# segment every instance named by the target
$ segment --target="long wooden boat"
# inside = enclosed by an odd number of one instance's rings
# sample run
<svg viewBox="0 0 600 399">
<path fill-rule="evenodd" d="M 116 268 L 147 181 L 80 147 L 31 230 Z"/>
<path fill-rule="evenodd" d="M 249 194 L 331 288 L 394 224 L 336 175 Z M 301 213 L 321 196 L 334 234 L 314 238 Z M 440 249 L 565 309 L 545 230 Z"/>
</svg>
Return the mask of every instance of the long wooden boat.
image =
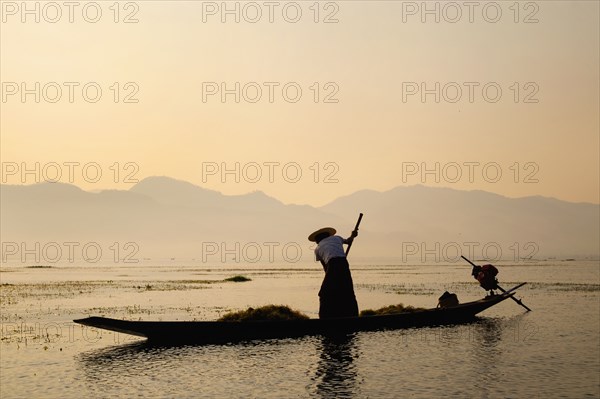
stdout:
<svg viewBox="0 0 600 399">
<path fill-rule="evenodd" d="M 262 339 L 298 337 L 308 335 L 334 335 L 362 331 L 366 331 L 464 323 L 474 320 L 477 314 L 513 296 L 514 289 L 498 295 L 489 296 L 479 300 L 445 308 L 435 308 L 408 313 L 329 319 L 316 319 L 285 321 L 253 321 L 239 322 L 199 321 L 131 321 L 100 317 L 90 317 L 73 321 L 84 325 L 148 338 L 151 343 L 176 344 L 190 343 L 198 344 L 226 343 Z"/>
</svg>

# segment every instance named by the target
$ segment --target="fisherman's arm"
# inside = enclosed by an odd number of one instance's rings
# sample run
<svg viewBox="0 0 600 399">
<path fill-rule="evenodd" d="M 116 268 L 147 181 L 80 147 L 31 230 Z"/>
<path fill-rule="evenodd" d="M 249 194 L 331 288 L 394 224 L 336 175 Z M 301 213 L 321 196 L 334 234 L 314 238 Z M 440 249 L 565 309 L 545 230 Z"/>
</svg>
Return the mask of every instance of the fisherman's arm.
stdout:
<svg viewBox="0 0 600 399">
<path fill-rule="evenodd" d="M 343 243 L 346 244 L 350 245 L 355 237 L 359 234 L 358 233 L 357 231 L 352 231 L 352 232 L 349 238 L 343 239 Z"/>
</svg>

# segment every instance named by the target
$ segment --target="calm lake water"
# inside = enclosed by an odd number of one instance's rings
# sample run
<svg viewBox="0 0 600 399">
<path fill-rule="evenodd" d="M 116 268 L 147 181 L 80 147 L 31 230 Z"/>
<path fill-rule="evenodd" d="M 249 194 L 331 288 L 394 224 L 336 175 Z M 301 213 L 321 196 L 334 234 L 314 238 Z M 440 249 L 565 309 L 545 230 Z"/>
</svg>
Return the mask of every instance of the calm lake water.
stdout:
<svg viewBox="0 0 600 399">
<path fill-rule="evenodd" d="M 331 398 L 462 397 L 491 398 L 514 397 L 600 398 L 600 266 L 598 261 L 552 261 L 508 264 L 499 263 L 501 285 L 507 289 L 523 281 L 529 282 L 517 294 L 534 311 L 527 313 L 513 301 L 506 301 L 482 313 L 479 321 L 465 325 L 358 333 L 333 340 L 320 336 L 225 345 L 153 347 L 138 338 L 87 328 L 72 323 L 72 319 L 93 315 L 141 320 L 212 320 L 229 310 L 274 303 L 287 304 L 316 318 L 318 310 L 317 294 L 323 273 L 315 264 L 298 265 L 226 266 L 210 269 L 201 265 L 137 265 L 133 267 L 64 267 L 42 268 L 8 267 L 0 268 L 1 288 L 0 398 L 207 397 L 291 398 L 302 397 Z M 399 303 L 434 308 L 441 293 L 446 290 L 457 293 L 461 302 L 478 299 L 486 294 L 470 276 L 470 267 L 462 264 L 434 265 L 383 264 L 379 265 L 359 264 L 352 267 L 359 305 L 363 309 Z M 241 283 L 222 281 L 239 273 L 253 280 Z"/>
</svg>

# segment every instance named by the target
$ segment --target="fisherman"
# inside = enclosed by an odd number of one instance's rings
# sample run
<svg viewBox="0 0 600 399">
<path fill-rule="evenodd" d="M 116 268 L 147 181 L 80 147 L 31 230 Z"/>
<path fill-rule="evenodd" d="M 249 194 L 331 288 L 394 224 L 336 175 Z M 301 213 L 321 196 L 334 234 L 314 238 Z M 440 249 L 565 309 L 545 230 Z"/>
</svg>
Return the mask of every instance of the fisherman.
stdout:
<svg viewBox="0 0 600 399">
<path fill-rule="evenodd" d="M 356 230 L 352 232 L 351 236 L 345 239 L 340 236 L 335 235 L 336 231 L 333 227 L 325 227 L 314 232 L 308 237 L 309 241 L 316 242 L 318 245 L 315 250 L 316 260 L 321 262 L 325 272 L 325 276 L 319 292 L 320 303 L 319 318 L 350 317 L 354 317 L 358 316 L 358 307 L 353 287 L 352 279 L 343 244 L 351 245 L 353 240 L 358 234 Z"/>
</svg>

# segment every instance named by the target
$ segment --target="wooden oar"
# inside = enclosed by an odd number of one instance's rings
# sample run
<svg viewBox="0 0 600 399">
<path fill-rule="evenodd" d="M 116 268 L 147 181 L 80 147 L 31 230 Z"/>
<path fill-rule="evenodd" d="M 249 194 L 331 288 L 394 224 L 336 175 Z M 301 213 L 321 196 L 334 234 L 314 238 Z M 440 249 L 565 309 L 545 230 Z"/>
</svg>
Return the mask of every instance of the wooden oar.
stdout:
<svg viewBox="0 0 600 399">
<path fill-rule="evenodd" d="M 510 296 L 511 299 L 523 307 L 528 311 L 531 311 L 531 309 L 524 304 L 521 300 L 514 297 L 515 296 Z M 508 292 L 498 285 L 496 285 L 498 289 L 502 291 L 503 293 L 507 293 Z"/>
<path fill-rule="evenodd" d="M 360 224 L 363 216 L 363 213 L 360 213 L 359 216 L 358 220 L 353 231 L 353 233 L 357 233 Z M 348 244 L 348 245 L 346 249 L 346 256 L 347 256 L 350 250 L 353 240 Z"/>
<path fill-rule="evenodd" d="M 512 295 L 511 294 L 510 298 L 528 311 L 532 310 L 524 304 L 521 300 L 516 298 Z M 526 283 L 523 283 L 515 287 L 508 291 L 505 290 L 496 283 L 496 287 L 501 291 L 506 294 L 510 293 L 510 292 L 515 290 L 521 286 L 525 284 Z M 462 258 L 469 263 L 474 267 L 478 266 L 465 257 L 461 255 Z"/>
<path fill-rule="evenodd" d="M 526 284 L 528 283 L 526 282 L 524 282 L 506 291 L 505 293 L 510 293 L 516 290 Z"/>
</svg>

